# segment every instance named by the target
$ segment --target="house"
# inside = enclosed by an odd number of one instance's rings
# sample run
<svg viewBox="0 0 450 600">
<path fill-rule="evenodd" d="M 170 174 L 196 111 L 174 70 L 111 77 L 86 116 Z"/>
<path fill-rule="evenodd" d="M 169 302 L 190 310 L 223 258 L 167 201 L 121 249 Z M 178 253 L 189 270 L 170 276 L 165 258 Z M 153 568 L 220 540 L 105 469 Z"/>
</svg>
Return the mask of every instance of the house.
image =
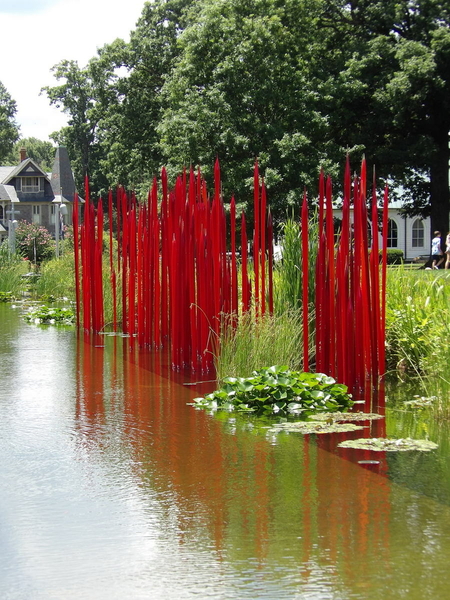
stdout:
<svg viewBox="0 0 450 600">
<path fill-rule="evenodd" d="M 0 166 L 0 243 L 8 236 L 8 230 L 13 220 L 23 220 L 41 225 L 55 236 L 55 214 L 60 213 L 56 208 L 55 204 L 62 201 L 67 206 L 67 214 L 64 218 L 66 223 L 72 223 L 72 213 L 75 190 L 75 185 L 67 150 L 63 147 L 57 147 L 52 173 L 45 173 L 36 162 L 27 156 L 25 147 L 20 150 L 20 163 L 16 166 Z"/>
<path fill-rule="evenodd" d="M 402 201 L 390 201 L 388 207 L 388 224 L 387 247 L 403 250 L 403 261 L 410 262 L 430 255 L 431 247 L 431 222 L 430 218 L 412 217 L 404 217 L 401 211 L 402 207 Z M 342 209 L 334 209 L 333 213 L 336 220 L 342 219 Z M 353 211 L 351 208 L 350 215 L 352 221 L 352 216 Z M 381 245 L 381 236 L 379 242 Z"/>
</svg>

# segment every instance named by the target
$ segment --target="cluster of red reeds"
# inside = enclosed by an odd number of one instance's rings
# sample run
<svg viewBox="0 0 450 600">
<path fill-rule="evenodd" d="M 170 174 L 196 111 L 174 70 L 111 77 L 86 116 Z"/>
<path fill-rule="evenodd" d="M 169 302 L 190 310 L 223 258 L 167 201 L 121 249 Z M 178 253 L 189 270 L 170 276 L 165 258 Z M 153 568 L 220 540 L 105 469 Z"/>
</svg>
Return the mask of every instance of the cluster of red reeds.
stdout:
<svg viewBox="0 0 450 600">
<path fill-rule="evenodd" d="M 162 170 L 161 178 L 162 196 L 158 203 L 158 185 L 155 178 L 146 203 L 138 204 L 134 195 L 129 196 L 122 187 L 118 189 L 115 216 L 113 209 L 113 196 L 109 194 L 110 250 L 110 266 L 114 308 L 113 329 L 117 329 L 117 273 L 121 274 L 122 302 L 121 326 L 123 333 L 136 337 L 140 346 L 158 348 L 169 343 L 173 368 L 189 367 L 194 371 L 208 372 L 212 369 L 222 324 L 236 326 L 238 315 L 250 311 L 253 295 L 260 314 L 273 310 L 272 268 L 273 228 L 271 218 L 267 211 L 265 186 L 260 184 L 257 164 L 255 168 L 255 187 L 254 200 L 255 230 L 253 252 L 254 278 L 249 277 L 248 266 L 249 259 L 245 215 L 241 214 L 241 252 L 237 247 L 236 200 L 231 199 L 229 224 L 230 250 L 227 250 L 227 219 L 220 191 L 220 168 L 217 160 L 215 167 L 214 193 L 211 200 L 203 176 L 192 171 L 178 178 L 174 190 L 168 191 L 166 170 Z M 88 183 L 86 183 L 85 219 L 80 229 L 81 244 L 83 327 L 85 331 L 99 332 L 104 327 L 101 281 L 101 250 L 103 231 L 102 202 L 98 203 L 97 216 L 89 199 Z M 118 244 L 117 267 L 113 258 L 113 222 L 116 226 Z M 78 247 L 78 199 L 74 211 L 75 247 Z M 238 255 L 242 266 L 240 286 L 238 279 Z M 77 282 L 80 274 L 78 253 L 76 253 Z M 241 303 L 239 307 L 239 287 Z"/>
<path fill-rule="evenodd" d="M 321 173 L 319 184 L 319 245 L 316 272 L 315 296 L 316 300 L 316 370 L 331 375 L 354 391 L 363 394 L 370 386 L 377 387 L 379 378 L 385 371 L 385 311 L 388 204 L 388 193 L 385 187 L 383 203 L 383 238 L 381 260 L 381 288 L 380 277 L 379 234 L 377 197 L 374 177 L 371 199 L 372 244 L 370 250 L 366 196 L 366 163 L 363 159 L 360 177 L 355 177 L 352 184 L 349 163 L 347 159 L 344 179 L 342 224 L 336 241 L 332 203 L 332 181 Z M 303 235 L 307 234 L 307 228 L 303 224 Z M 351 219 L 351 203 L 353 207 L 353 223 Z M 303 268 L 307 274 L 307 266 L 304 261 Z"/>
<path fill-rule="evenodd" d="M 172 366 L 177 369 L 187 367 L 197 372 L 210 372 L 223 324 L 235 328 L 240 315 L 253 311 L 255 320 L 273 312 L 273 227 L 264 182 L 260 183 L 258 164 L 254 167 L 254 221 L 252 255 L 249 254 L 245 214 L 241 214 L 240 253 L 237 247 L 237 221 L 235 199 L 231 198 L 229 220 L 226 215 L 221 194 L 220 168 L 217 161 L 214 172 L 214 192 L 211 199 L 201 173 L 184 173 L 177 180 L 173 190 L 169 192 L 165 168 L 161 175 L 161 195 L 155 178 L 146 202 L 138 203 L 134 194 L 128 195 L 123 188 L 118 188 L 115 212 L 112 191 L 108 201 L 111 288 L 113 300 L 113 330 L 118 329 L 117 298 L 118 274 L 122 283 L 121 329 L 142 347 L 159 348 L 169 344 Z M 381 288 L 378 243 L 378 213 L 375 185 L 372 194 L 372 252 L 369 251 L 365 161 L 362 166 L 360 177 L 351 182 L 349 164 L 347 160 L 344 187 L 342 228 L 336 241 L 334 228 L 331 179 L 321 174 L 319 185 L 319 247 L 316 271 L 316 371 L 328 373 L 353 389 L 364 389 L 368 378 L 375 384 L 384 372 L 384 304 L 386 276 L 387 191 L 384 200 L 382 279 Z M 78 323 L 81 305 L 83 309 L 83 329 L 87 332 L 100 332 L 104 326 L 102 276 L 103 212 L 100 200 L 96 212 L 89 198 L 89 187 L 86 181 L 84 221 L 79 225 L 79 204 L 76 198 L 73 212 L 77 306 Z M 308 206 L 305 192 L 301 212 L 303 293 L 304 369 L 309 370 L 308 280 Z M 113 229 L 115 223 L 118 256 L 113 256 Z M 350 204 L 353 204 L 353 224 L 350 223 Z M 253 266 L 253 276 L 249 269 L 250 260 Z"/>
</svg>

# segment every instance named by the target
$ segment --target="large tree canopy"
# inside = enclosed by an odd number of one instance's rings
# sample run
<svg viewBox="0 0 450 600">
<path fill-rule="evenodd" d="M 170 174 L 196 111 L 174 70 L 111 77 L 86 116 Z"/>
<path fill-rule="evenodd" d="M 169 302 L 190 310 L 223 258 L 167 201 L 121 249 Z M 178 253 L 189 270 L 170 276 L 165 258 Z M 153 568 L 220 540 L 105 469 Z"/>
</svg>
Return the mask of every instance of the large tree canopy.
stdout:
<svg viewBox="0 0 450 600">
<path fill-rule="evenodd" d="M 17 110 L 15 101 L 11 97 L 4 85 L 0 81 L 0 162 L 2 162 L 11 150 L 19 135 L 19 128 L 15 120 L 15 117 Z"/>
<path fill-rule="evenodd" d="M 402 186 L 404 200 L 408 201 L 410 213 L 431 215 L 433 229 L 447 230 L 450 210 L 448 176 L 449 166 L 450 96 L 450 8 L 447 2 L 436 0 L 413 0 L 391 1 L 357 0 L 350 2 L 326 0 L 319 25 L 326 33 L 327 50 L 326 69 L 330 89 L 336 89 L 328 109 L 332 137 L 339 143 L 346 143 L 363 148 L 376 165 L 379 173 Z"/>
<path fill-rule="evenodd" d="M 119 182 L 136 188 L 146 187 L 164 163 L 172 175 L 191 164 L 200 165 L 208 176 L 217 156 L 224 167 L 223 192 L 227 201 L 234 192 L 239 203 L 249 201 L 252 163 L 258 157 L 269 191 L 270 202 L 280 216 L 299 199 L 305 185 L 315 194 L 319 166 L 338 176 L 347 151 L 359 162 L 363 153 L 376 165 L 378 176 L 391 180 L 410 202 L 410 211 L 431 215 L 433 228 L 445 230 L 448 226 L 449 200 L 448 176 L 450 115 L 450 7 L 442 0 L 196 0 L 156 0 L 146 5 L 128 44 L 120 40 L 102 48 L 83 70 L 67 60 L 56 67 L 56 77 L 65 81 L 60 85 L 46 90 L 51 101 L 70 114 L 69 126 L 58 133 L 68 148 L 80 177 L 88 171 L 98 192 Z"/>
</svg>

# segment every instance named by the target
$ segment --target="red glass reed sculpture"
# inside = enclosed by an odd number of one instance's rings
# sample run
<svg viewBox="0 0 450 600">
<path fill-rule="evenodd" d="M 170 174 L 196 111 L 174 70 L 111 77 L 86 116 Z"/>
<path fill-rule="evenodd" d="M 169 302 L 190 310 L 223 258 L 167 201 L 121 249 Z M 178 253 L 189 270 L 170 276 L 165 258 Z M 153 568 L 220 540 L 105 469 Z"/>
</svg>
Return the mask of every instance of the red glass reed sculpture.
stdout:
<svg viewBox="0 0 450 600">
<path fill-rule="evenodd" d="M 226 215 L 221 190 L 219 161 L 215 162 L 214 198 L 209 197 L 206 184 L 200 172 L 186 171 L 177 179 L 174 189 L 169 192 L 165 168 L 161 174 L 161 190 L 155 178 L 148 195 L 147 202 L 139 203 L 120 186 L 117 190 L 115 204 L 115 223 L 117 243 L 117 273 L 113 253 L 114 200 L 112 192 L 108 195 L 109 237 L 109 266 L 113 296 L 113 330 L 117 329 L 117 288 L 121 280 L 122 330 L 142 347 L 157 348 L 168 345 L 173 369 L 189 368 L 196 373 L 212 371 L 223 327 L 237 327 L 242 314 L 252 315 L 256 319 L 272 315 L 274 310 L 273 283 L 273 221 L 267 206 L 266 186 L 260 180 L 258 162 L 254 166 L 254 195 L 253 278 L 249 277 L 247 226 L 244 212 L 240 220 L 240 270 L 238 263 L 236 201 L 231 199 L 229 221 Z M 375 178 L 371 195 L 372 240 L 369 244 L 366 196 L 366 163 L 362 162 L 360 176 L 351 181 L 348 158 L 345 169 L 341 229 L 336 233 L 333 216 L 332 181 L 321 172 L 319 180 L 318 252 L 315 268 L 315 356 L 309 354 L 309 264 L 308 203 L 305 191 L 301 208 L 301 233 L 303 292 L 303 362 L 306 371 L 315 363 L 316 371 L 330 374 L 353 390 L 361 393 L 376 385 L 384 370 L 386 263 L 388 191 L 384 193 L 380 276 L 378 213 Z M 73 214 L 75 258 L 77 321 L 86 332 L 100 332 L 104 327 L 103 286 L 103 208 L 100 200 L 96 210 L 89 196 L 89 184 L 86 178 L 84 216 L 81 224 L 78 200 L 76 196 Z"/>
</svg>

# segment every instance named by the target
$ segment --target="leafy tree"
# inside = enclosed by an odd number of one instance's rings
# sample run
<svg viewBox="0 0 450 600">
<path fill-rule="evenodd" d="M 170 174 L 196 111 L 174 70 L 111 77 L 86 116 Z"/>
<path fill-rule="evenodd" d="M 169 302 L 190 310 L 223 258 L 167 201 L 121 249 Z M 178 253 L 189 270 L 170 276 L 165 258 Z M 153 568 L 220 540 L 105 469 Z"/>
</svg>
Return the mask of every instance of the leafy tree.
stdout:
<svg viewBox="0 0 450 600">
<path fill-rule="evenodd" d="M 200 0 L 157 0 L 146 5 L 128 44 L 119 39 L 101 49 L 83 70 L 74 62 L 64 61 L 54 68 L 60 86 L 45 88 L 50 100 L 69 114 L 69 125 L 53 137 L 67 146 L 76 172 L 78 188 L 82 190 L 83 176 L 88 171 L 93 189 L 99 193 L 116 184 L 145 189 L 162 164 L 168 164 L 170 174 L 179 173 L 183 165 L 198 164 L 210 176 L 217 155 L 223 167 L 223 189 L 225 200 L 235 193 L 238 201 L 245 202 L 250 198 L 253 159 L 258 158 L 276 215 L 285 217 L 287 205 L 297 206 L 304 186 L 315 192 L 319 165 L 339 181 L 346 151 L 360 161 L 363 151 L 376 166 L 378 176 L 392 181 L 392 188 L 403 189 L 403 197 L 410 200 L 409 212 L 431 215 L 433 228 L 448 229 L 449 198 L 448 177 L 450 114 L 450 7 L 441 0 Z"/>
<path fill-rule="evenodd" d="M 120 184 L 135 188 L 144 183 L 147 187 L 161 166 L 161 156 L 156 128 L 158 124 L 162 107 L 161 89 L 177 51 L 177 38 L 184 25 L 185 10 L 194 0 L 158 0 L 144 5 L 142 14 L 128 44 L 118 39 L 100 49 L 97 56 L 91 59 L 85 68 L 81 68 L 74 61 L 63 61 L 54 67 L 55 77 L 63 82 L 58 86 L 44 88 L 52 104 L 61 107 L 69 116 L 69 125 L 51 137 L 67 147 L 76 175 L 78 188 L 82 190 L 84 174 L 89 173 L 92 188 L 97 192 L 105 192 L 109 186 Z"/>
<path fill-rule="evenodd" d="M 5 164 L 11 165 L 15 165 L 19 162 L 20 148 L 26 148 L 27 152 L 27 156 L 31 158 L 40 165 L 43 170 L 50 172 L 53 165 L 55 154 L 55 149 L 51 142 L 40 140 L 34 137 L 27 138 L 21 138 L 15 143 L 11 152 L 10 152 L 5 160 Z"/>
<path fill-rule="evenodd" d="M 19 128 L 15 120 L 15 116 L 17 111 L 16 104 L 7 91 L 4 85 L 0 81 L 0 160 L 2 161 L 9 153 L 19 136 Z"/>
<path fill-rule="evenodd" d="M 329 109 L 331 134 L 338 144 L 347 144 L 367 153 L 376 165 L 378 174 L 392 179 L 395 185 L 401 186 L 403 199 L 409 200 L 408 213 L 413 214 L 431 215 L 432 229 L 447 231 L 450 205 L 448 179 L 450 115 L 450 9 L 448 3 L 441 0 L 355 0 L 348 2 L 337 0 L 325 0 L 319 24 L 325 47 L 324 80 L 329 90 Z"/>
<path fill-rule="evenodd" d="M 53 87 L 48 86 L 42 89 L 47 93 L 51 103 L 60 108 L 69 115 L 68 125 L 50 136 L 54 141 L 67 147 L 75 175 L 76 185 L 79 190 L 84 189 L 84 177 L 88 173 L 94 187 L 98 189 L 105 180 L 97 167 L 98 162 L 99 148 L 97 133 L 101 114 L 104 109 L 104 105 L 108 100 L 102 92 L 108 86 L 108 74 L 103 72 L 98 79 L 88 66 L 82 70 L 76 61 L 63 60 L 53 68 L 54 73 L 57 80 L 64 80 L 61 85 Z"/>
<path fill-rule="evenodd" d="M 245 2 L 230 0 L 204 0 L 194 6 L 195 16 L 180 38 L 181 53 L 163 89 L 166 107 L 159 128 L 162 149 L 169 167 L 175 173 L 184 164 L 200 164 L 209 175 L 217 155 L 223 167 L 223 188 L 225 199 L 235 193 L 238 201 L 247 201 L 251 196 L 253 162 L 257 157 L 263 171 L 272 209 L 284 218 L 287 205 L 298 205 L 305 184 L 315 189 L 320 165 L 325 163 L 330 171 L 336 172 L 336 164 L 333 158 L 337 150 L 328 135 L 327 117 L 318 110 L 318 97 L 321 92 L 321 83 L 310 66 L 315 50 L 315 26 L 321 2 L 297 0 L 256 0 Z"/>
</svg>

